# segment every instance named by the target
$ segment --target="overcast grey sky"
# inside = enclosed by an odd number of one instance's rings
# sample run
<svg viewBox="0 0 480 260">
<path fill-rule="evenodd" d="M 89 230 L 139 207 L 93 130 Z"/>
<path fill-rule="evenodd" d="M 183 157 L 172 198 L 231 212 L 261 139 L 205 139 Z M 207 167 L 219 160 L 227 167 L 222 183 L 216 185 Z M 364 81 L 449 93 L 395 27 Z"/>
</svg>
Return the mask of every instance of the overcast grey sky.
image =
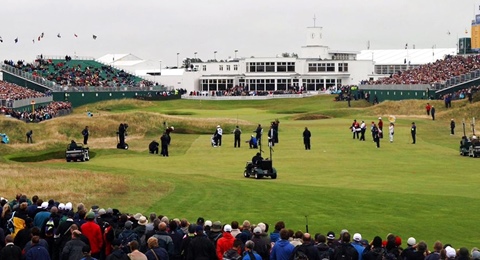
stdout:
<svg viewBox="0 0 480 260">
<path fill-rule="evenodd" d="M 300 52 L 300 46 L 305 45 L 305 27 L 313 25 L 314 14 L 317 26 L 322 26 L 325 43 L 333 50 L 366 50 L 368 40 L 372 49 L 403 49 L 406 43 L 417 48 L 431 48 L 435 45 L 439 48 L 456 48 L 456 38 L 465 36 L 465 29 L 470 36 L 471 21 L 478 9 L 479 0 L 288 0 L 281 1 L 277 0 L 135 0 L 81 0 L 2 0 L 0 6 L 0 34 L 4 42 L 0 44 L 0 59 L 23 59 L 30 62 L 38 54 L 63 56 L 72 55 L 99 57 L 109 53 L 131 53 L 144 59 L 163 60 L 163 66 L 176 65 L 176 53 L 180 52 L 180 58 L 193 57 L 194 51 L 203 60 L 212 59 L 214 50 L 218 51 L 216 59 L 224 59 L 234 55 L 234 50 L 238 48 L 238 56 L 270 57 L 283 52 Z M 37 43 L 37 38 L 43 31 L 46 35 Z M 92 39 L 93 34 L 98 36 L 97 40 Z M 59 32 L 63 38 L 56 38 Z M 19 43 L 13 43 L 18 36 Z"/>
</svg>

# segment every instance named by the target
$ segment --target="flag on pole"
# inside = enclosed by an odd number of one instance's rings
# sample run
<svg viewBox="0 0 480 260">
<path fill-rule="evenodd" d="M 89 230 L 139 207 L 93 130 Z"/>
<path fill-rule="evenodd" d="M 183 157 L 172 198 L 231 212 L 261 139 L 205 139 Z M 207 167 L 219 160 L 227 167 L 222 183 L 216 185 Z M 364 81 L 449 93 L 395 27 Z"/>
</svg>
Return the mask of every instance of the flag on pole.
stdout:
<svg viewBox="0 0 480 260">
<path fill-rule="evenodd" d="M 95 35 L 93 35 L 93 39 L 96 40 L 97 38 L 97 36 Z"/>
<path fill-rule="evenodd" d="M 405 49 L 408 49 L 408 43 L 405 44 Z"/>
<path fill-rule="evenodd" d="M 447 31 L 447 35 L 450 35 L 451 34 L 450 31 Z"/>
<path fill-rule="evenodd" d="M 45 37 L 44 36 L 44 32 L 41 33 L 41 38 Z"/>
<path fill-rule="evenodd" d="M 32 39 L 32 42 L 35 43 L 35 39 Z"/>
<path fill-rule="evenodd" d="M 59 32 L 57 35 L 58 38 L 61 38 L 61 36 Z"/>
<path fill-rule="evenodd" d="M 3 43 L 3 40 L 1 36 L 0 37 L 0 43 Z"/>
<path fill-rule="evenodd" d="M 17 43 L 18 43 L 18 38 L 19 37 L 15 38 L 14 42 Z"/>
<path fill-rule="evenodd" d="M 78 37 L 78 35 L 76 34 L 73 35 L 76 37 Z"/>
<path fill-rule="evenodd" d="M 40 40 L 42 37 L 43 36 L 39 36 L 38 39 L 39 42 Z"/>
</svg>

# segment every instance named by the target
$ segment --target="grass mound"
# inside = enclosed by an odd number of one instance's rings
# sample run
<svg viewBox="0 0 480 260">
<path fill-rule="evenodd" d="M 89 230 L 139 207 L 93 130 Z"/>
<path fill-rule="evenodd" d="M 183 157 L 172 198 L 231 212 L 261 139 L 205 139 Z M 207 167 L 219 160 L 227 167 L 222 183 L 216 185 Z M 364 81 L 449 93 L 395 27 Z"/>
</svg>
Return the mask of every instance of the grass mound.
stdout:
<svg viewBox="0 0 480 260">
<path fill-rule="evenodd" d="M 293 117 L 293 120 L 317 120 L 326 119 L 330 119 L 331 117 L 326 115 L 320 114 L 304 114 L 300 115 Z"/>
</svg>

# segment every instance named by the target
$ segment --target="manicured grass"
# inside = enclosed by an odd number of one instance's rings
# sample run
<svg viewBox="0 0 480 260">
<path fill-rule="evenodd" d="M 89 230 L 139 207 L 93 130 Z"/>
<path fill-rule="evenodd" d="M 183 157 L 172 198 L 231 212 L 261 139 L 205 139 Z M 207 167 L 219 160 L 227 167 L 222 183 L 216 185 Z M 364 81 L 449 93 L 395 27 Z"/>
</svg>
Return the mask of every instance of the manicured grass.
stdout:
<svg viewBox="0 0 480 260">
<path fill-rule="evenodd" d="M 400 235 L 405 241 L 410 235 L 431 245 L 438 239 L 445 243 L 451 243 L 456 247 L 465 246 L 470 248 L 480 243 L 475 214 L 480 208 L 477 184 L 480 180 L 477 170 L 480 160 L 457 155 L 461 133 L 461 119 L 457 118 L 457 136 L 450 136 L 448 123 L 452 115 L 461 116 L 479 113 L 478 105 L 468 105 L 458 102 L 458 110 L 438 111 L 438 120 L 434 121 L 423 115 L 424 101 L 409 101 L 407 108 L 397 106 L 402 102 L 389 102 L 373 107 L 362 101 L 353 102 L 353 108 L 347 108 L 345 102 L 332 102 L 332 96 L 293 100 L 253 101 L 191 101 L 181 100 L 161 102 L 120 101 L 131 109 L 125 112 L 115 102 L 91 105 L 104 112 L 108 106 L 111 114 L 95 116 L 87 121 L 79 114 L 34 126 L 37 134 L 52 142 L 72 139 L 79 131 L 63 131 L 60 139 L 48 139 L 46 132 L 56 129 L 79 128 L 85 124 L 91 125 L 95 133 L 90 142 L 90 148 L 97 156 L 87 163 L 69 163 L 54 161 L 47 163 L 30 163 L 39 173 L 61 169 L 110 175 L 129 180 L 121 185 L 122 192 L 102 198 L 81 199 L 88 205 L 97 204 L 103 207 L 114 206 L 125 212 L 147 214 L 151 212 L 195 221 L 198 217 L 225 222 L 249 220 L 253 223 L 266 222 L 273 226 L 277 220 L 284 220 L 288 228 L 305 230 L 305 219 L 307 215 L 310 233 L 325 233 L 332 230 L 337 233 L 343 228 L 360 233 L 368 240 L 379 234 L 383 238 L 389 233 Z M 244 165 L 258 151 L 249 149 L 245 142 L 259 122 L 267 133 L 269 122 L 280 119 L 279 144 L 274 147 L 273 158 L 278 180 L 243 178 Z M 378 115 L 385 118 L 390 114 L 397 115 L 394 143 L 389 143 L 387 133 L 377 150 L 367 130 L 367 142 L 353 140 L 349 128 L 353 119 L 377 122 Z M 147 147 L 150 140 L 159 138 L 163 119 L 175 126 L 169 158 L 148 154 Z M 132 135 L 126 139 L 132 149 L 127 151 L 114 149 L 115 140 L 102 144 L 119 122 L 129 122 Z M 25 146 L 0 148 L 4 159 L 21 158 L 45 155 L 44 149 L 35 148 L 24 156 Z M 222 148 L 211 148 L 210 138 L 217 124 L 222 124 L 225 133 Z M 234 150 L 232 130 L 237 123 L 242 127 L 242 147 Z M 302 141 L 302 132 L 306 125 L 312 133 L 312 150 L 305 152 Z M 410 124 L 414 120 L 418 126 L 417 144 L 411 144 Z M 331 116 L 331 119 L 311 120 L 293 120 L 304 114 L 306 118 L 315 114 Z M 85 178 L 80 185 L 96 185 Z M 13 143 L 19 142 L 24 135 L 14 136 Z M 264 157 L 269 157 L 268 147 L 263 146 Z M 30 196 L 34 194 L 32 190 L 22 190 Z M 8 159 L 7 164 L 15 167 L 16 163 Z M 26 129 L 21 123 L 17 128 Z M 12 197 L 13 193 L 1 196 Z M 170 117 L 161 114 L 175 115 Z"/>
</svg>

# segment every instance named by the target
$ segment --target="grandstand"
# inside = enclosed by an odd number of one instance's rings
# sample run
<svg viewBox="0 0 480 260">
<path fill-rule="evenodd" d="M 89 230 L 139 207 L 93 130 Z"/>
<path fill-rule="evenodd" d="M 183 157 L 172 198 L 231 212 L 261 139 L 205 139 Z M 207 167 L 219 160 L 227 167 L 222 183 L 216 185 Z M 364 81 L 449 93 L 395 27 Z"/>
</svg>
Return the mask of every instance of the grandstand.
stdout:
<svg viewBox="0 0 480 260">
<path fill-rule="evenodd" d="M 134 75 L 128 72 L 97 61 L 89 57 L 76 57 L 73 59 L 67 55 L 63 58 L 56 56 L 44 56 L 40 55 L 34 62 L 30 63 L 6 61 L 2 64 L 2 71 L 4 80 L 21 86 L 41 92 L 52 92 L 54 101 L 69 101 L 74 106 L 105 100 L 128 98 L 133 98 L 137 96 L 161 96 L 160 99 L 167 99 L 180 98 L 174 95 L 164 95 L 162 94 L 170 91 L 164 86 Z"/>
</svg>

